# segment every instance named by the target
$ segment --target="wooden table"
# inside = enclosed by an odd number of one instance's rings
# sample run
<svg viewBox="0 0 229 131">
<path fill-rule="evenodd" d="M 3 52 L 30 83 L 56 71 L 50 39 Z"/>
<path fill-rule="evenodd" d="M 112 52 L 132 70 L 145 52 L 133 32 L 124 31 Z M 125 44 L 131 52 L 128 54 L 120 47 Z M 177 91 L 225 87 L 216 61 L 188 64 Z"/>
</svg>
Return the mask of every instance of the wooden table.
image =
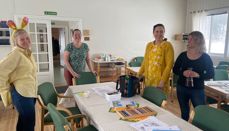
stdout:
<svg viewBox="0 0 229 131">
<path fill-rule="evenodd" d="M 218 102 L 217 107 L 220 108 L 221 101 L 222 102 L 227 102 L 225 103 L 229 102 L 229 81 L 205 81 L 205 92 L 206 96 L 216 99 Z"/>
<path fill-rule="evenodd" d="M 130 122 L 119 120 L 119 116 L 115 113 L 112 113 L 108 111 L 110 107 L 109 103 L 107 102 L 105 98 L 99 95 L 92 90 L 92 88 L 97 87 L 104 87 L 102 88 L 110 87 L 115 88 L 116 84 L 117 83 L 111 82 L 105 82 L 107 83 L 102 83 L 90 84 L 84 85 L 70 86 L 66 92 L 65 95 L 73 95 L 75 100 L 76 101 L 78 106 L 82 113 L 88 116 L 91 121 L 92 124 L 100 131 L 135 131 L 135 129 L 129 125 L 133 122 Z M 158 113 L 156 117 L 158 119 L 163 122 L 167 123 L 169 126 L 176 125 L 183 131 L 199 131 L 200 129 L 185 121 L 164 109 L 160 107 L 157 106 L 138 95 L 135 96 L 130 98 L 122 98 L 122 100 L 132 100 L 140 104 L 140 106 L 147 106 L 151 108 L 157 112 Z M 83 97 L 76 93 L 81 92 L 87 92 L 88 90 L 91 94 L 87 97 Z M 64 103 L 64 101 L 61 102 Z"/>
</svg>

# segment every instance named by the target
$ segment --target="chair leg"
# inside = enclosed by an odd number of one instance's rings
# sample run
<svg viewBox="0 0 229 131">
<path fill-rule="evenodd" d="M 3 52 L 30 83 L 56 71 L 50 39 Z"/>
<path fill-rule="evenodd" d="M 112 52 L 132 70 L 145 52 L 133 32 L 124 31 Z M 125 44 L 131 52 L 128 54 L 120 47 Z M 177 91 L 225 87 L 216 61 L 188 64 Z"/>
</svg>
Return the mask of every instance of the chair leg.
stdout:
<svg viewBox="0 0 229 131">
<path fill-rule="evenodd" d="M 41 131 L 44 131 L 44 109 L 41 109 Z"/>
<path fill-rule="evenodd" d="M 53 125 L 53 131 L 55 131 L 55 125 Z"/>
<path fill-rule="evenodd" d="M 171 88 L 170 91 L 170 97 L 172 104 L 174 100 L 174 95 L 173 91 L 174 91 L 172 86 L 169 88 Z"/>
</svg>

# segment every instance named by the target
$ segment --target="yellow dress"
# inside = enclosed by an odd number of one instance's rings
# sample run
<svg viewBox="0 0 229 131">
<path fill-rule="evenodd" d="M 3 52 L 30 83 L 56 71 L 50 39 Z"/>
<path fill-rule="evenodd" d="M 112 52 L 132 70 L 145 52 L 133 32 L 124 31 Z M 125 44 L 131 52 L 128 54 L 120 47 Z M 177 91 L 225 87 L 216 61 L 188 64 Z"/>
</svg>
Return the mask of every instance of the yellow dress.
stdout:
<svg viewBox="0 0 229 131">
<path fill-rule="evenodd" d="M 158 86 L 161 80 L 164 81 L 164 88 L 163 88 L 165 93 L 169 93 L 169 79 L 171 71 L 174 61 L 174 51 L 171 43 L 167 41 L 163 41 L 159 44 L 154 44 L 153 42 L 149 42 L 147 45 L 143 62 L 139 71 L 138 75 L 142 76 L 142 74 L 145 78 L 145 86 L 154 86 L 154 87 Z"/>
</svg>

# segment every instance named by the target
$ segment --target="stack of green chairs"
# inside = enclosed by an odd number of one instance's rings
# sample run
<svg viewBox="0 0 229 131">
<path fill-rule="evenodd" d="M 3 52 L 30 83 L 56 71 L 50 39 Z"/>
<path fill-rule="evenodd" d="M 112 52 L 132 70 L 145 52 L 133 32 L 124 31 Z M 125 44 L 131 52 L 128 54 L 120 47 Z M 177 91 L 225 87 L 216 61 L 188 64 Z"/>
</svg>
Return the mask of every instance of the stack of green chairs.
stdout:
<svg viewBox="0 0 229 131">
<path fill-rule="evenodd" d="M 229 61 L 220 61 L 218 65 L 229 65 Z"/>
<path fill-rule="evenodd" d="M 223 69 L 215 69 L 215 74 L 213 80 L 215 81 L 219 80 L 217 81 L 222 80 L 228 80 L 229 78 L 228 79 L 228 74 L 227 70 Z M 212 98 L 208 97 L 206 99 L 207 104 L 216 104 L 217 102 L 218 101 Z"/>
</svg>

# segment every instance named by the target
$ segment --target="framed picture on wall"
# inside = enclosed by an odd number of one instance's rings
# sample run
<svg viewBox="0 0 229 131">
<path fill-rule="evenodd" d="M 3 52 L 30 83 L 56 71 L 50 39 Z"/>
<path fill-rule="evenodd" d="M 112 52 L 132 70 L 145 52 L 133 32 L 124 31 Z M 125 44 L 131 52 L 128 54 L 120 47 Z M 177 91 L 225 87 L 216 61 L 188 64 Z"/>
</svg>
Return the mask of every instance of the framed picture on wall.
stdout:
<svg viewBox="0 0 229 131">
<path fill-rule="evenodd" d="M 10 31 L 8 26 L 7 25 L 7 21 L 0 21 L 0 45 L 10 45 Z"/>
</svg>

